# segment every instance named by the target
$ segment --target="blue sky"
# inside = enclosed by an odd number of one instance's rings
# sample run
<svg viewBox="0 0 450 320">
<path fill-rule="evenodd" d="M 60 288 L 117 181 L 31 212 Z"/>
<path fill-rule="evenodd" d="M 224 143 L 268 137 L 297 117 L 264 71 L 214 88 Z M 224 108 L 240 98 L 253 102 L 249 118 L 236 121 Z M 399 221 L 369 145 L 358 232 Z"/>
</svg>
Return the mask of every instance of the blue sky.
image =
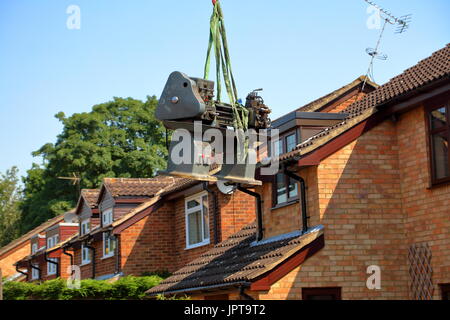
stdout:
<svg viewBox="0 0 450 320">
<path fill-rule="evenodd" d="M 18 166 L 22 175 L 39 159 L 31 157 L 31 152 L 48 142 L 54 142 L 62 127 L 53 115 L 62 110 L 66 115 L 89 111 L 93 105 L 111 100 L 113 96 L 143 99 L 148 95 L 159 95 L 169 74 L 176 69 L 192 76 L 202 76 L 209 29 L 209 19 L 212 8 L 210 0 L 178 1 L 135 0 L 131 1 L 105 0 L 8 0 L 2 0 L 0 7 L 0 173 L 14 165 Z M 320 0 L 316 1 L 294 0 L 265 1 L 247 0 L 222 0 L 233 67 L 239 93 L 242 98 L 252 89 L 264 87 L 263 97 L 273 111 L 273 119 L 348 83 L 366 72 L 369 60 L 364 48 L 375 46 L 379 31 L 367 28 L 367 4 L 362 0 Z M 388 26 L 380 49 L 390 57 L 387 61 L 377 61 L 375 67 L 375 80 L 381 84 L 447 44 L 450 39 L 450 2 L 446 0 L 378 0 L 377 3 L 399 16 L 410 13 L 414 16 L 409 32 L 401 35 L 394 34 L 394 28 Z M 69 16 L 66 12 L 68 5 L 78 5 L 81 11 L 81 29 L 69 30 L 65 24 Z"/>
</svg>

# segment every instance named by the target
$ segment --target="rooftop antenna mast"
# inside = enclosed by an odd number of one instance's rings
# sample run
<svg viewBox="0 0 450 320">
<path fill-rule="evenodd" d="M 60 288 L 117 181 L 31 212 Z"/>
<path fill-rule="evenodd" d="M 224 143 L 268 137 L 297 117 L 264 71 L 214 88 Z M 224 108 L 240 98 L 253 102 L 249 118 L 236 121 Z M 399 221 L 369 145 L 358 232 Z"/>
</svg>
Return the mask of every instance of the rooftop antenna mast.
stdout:
<svg viewBox="0 0 450 320">
<path fill-rule="evenodd" d="M 376 44 L 375 48 L 367 48 L 366 53 L 371 57 L 368 69 L 365 76 L 364 82 L 362 86 L 361 91 L 363 91 L 365 87 L 367 80 L 370 78 L 371 81 L 375 82 L 373 72 L 374 59 L 385 60 L 389 57 L 379 51 L 380 44 L 385 30 L 388 23 L 392 25 L 396 26 L 395 34 L 400 34 L 406 31 L 409 27 L 411 20 L 411 14 L 405 15 L 399 18 L 398 18 L 393 15 L 388 11 L 369 0 L 364 0 L 365 2 L 379 10 L 380 16 L 384 21 L 379 37 Z"/>
<path fill-rule="evenodd" d="M 64 180 L 68 180 L 72 181 L 72 185 L 77 186 L 78 196 L 79 197 L 81 192 L 80 187 L 80 183 L 81 179 L 78 174 L 77 175 L 74 171 L 72 174 L 74 176 L 70 177 L 57 177 L 57 179 Z"/>
</svg>

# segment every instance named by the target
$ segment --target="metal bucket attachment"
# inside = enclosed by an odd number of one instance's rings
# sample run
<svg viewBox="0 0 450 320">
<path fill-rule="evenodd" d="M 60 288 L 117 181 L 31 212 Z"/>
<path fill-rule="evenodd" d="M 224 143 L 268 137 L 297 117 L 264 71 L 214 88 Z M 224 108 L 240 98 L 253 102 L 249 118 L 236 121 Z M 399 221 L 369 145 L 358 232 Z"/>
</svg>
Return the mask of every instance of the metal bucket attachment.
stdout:
<svg viewBox="0 0 450 320">
<path fill-rule="evenodd" d="M 182 157 L 182 153 L 178 155 L 179 149 L 175 149 L 179 143 L 178 141 L 172 141 L 170 145 L 167 169 L 157 173 L 164 175 L 176 176 L 185 178 L 189 178 L 194 180 L 205 181 L 217 181 L 217 178 L 211 175 L 211 164 L 207 160 L 195 158 L 201 156 L 202 158 L 202 154 L 195 154 L 195 145 L 204 144 L 204 142 L 194 140 L 192 137 L 190 140 L 190 146 L 191 154 L 186 157 L 188 161 L 185 161 L 186 163 L 178 161 L 175 163 L 173 158 L 171 155 L 176 153 L 176 155 Z"/>
<path fill-rule="evenodd" d="M 251 150 L 255 150 L 253 146 L 249 146 L 245 160 L 239 162 L 238 159 L 237 144 L 234 144 L 234 152 L 224 152 L 224 156 L 223 163 L 221 169 L 218 173 L 214 175 L 217 179 L 222 180 L 229 181 L 235 183 L 251 185 L 260 185 L 263 183 L 255 179 L 256 163 L 256 155 L 252 161 L 249 160 Z M 241 150 L 242 153 L 245 150 Z"/>
</svg>

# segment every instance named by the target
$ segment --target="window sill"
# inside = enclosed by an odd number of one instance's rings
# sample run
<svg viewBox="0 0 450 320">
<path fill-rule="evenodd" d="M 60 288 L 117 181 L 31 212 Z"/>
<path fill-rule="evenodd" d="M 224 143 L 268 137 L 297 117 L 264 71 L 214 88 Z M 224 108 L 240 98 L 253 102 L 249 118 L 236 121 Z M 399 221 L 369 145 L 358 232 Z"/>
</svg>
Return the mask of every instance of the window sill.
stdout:
<svg viewBox="0 0 450 320">
<path fill-rule="evenodd" d="M 81 263 L 80 267 L 91 264 L 91 261 L 85 261 L 87 262 L 82 262 L 82 265 Z"/>
<path fill-rule="evenodd" d="M 197 248 L 208 245 L 210 244 L 210 240 L 208 238 L 208 241 L 205 241 L 197 244 L 191 245 L 186 247 L 185 250 L 189 250 Z"/>
<path fill-rule="evenodd" d="M 275 210 L 285 207 L 298 203 L 299 203 L 299 199 L 294 200 L 289 202 L 287 202 L 280 204 L 279 204 L 271 208 L 271 210 Z"/>
<path fill-rule="evenodd" d="M 435 182 L 431 182 L 427 188 L 429 190 L 435 189 L 446 185 L 450 184 L 450 178 L 445 178 L 443 179 Z"/>
<path fill-rule="evenodd" d="M 112 255 L 107 255 L 100 258 L 102 260 L 108 259 L 114 257 L 114 254 L 110 254 Z"/>
</svg>

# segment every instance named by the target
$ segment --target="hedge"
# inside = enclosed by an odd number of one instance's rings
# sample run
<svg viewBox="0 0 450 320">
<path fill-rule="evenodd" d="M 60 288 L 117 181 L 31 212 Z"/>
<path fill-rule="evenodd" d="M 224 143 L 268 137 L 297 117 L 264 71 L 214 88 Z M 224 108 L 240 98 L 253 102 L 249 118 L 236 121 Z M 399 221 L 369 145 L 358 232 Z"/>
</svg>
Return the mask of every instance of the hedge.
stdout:
<svg viewBox="0 0 450 320">
<path fill-rule="evenodd" d="M 102 280 L 81 280 L 81 284 L 79 289 L 72 289 L 67 287 L 66 280 L 59 279 L 51 280 L 40 283 L 34 283 L 16 282 L 12 281 L 5 283 L 3 291 L 5 300 L 101 300 L 112 300 L 141 299 L 145 298 L 145 291 L 157 285 L 163 278 L 157 275 L 141 277 L 129 276 L 121 278 L 115 282 L 110 282 Z"/>
</svg>

